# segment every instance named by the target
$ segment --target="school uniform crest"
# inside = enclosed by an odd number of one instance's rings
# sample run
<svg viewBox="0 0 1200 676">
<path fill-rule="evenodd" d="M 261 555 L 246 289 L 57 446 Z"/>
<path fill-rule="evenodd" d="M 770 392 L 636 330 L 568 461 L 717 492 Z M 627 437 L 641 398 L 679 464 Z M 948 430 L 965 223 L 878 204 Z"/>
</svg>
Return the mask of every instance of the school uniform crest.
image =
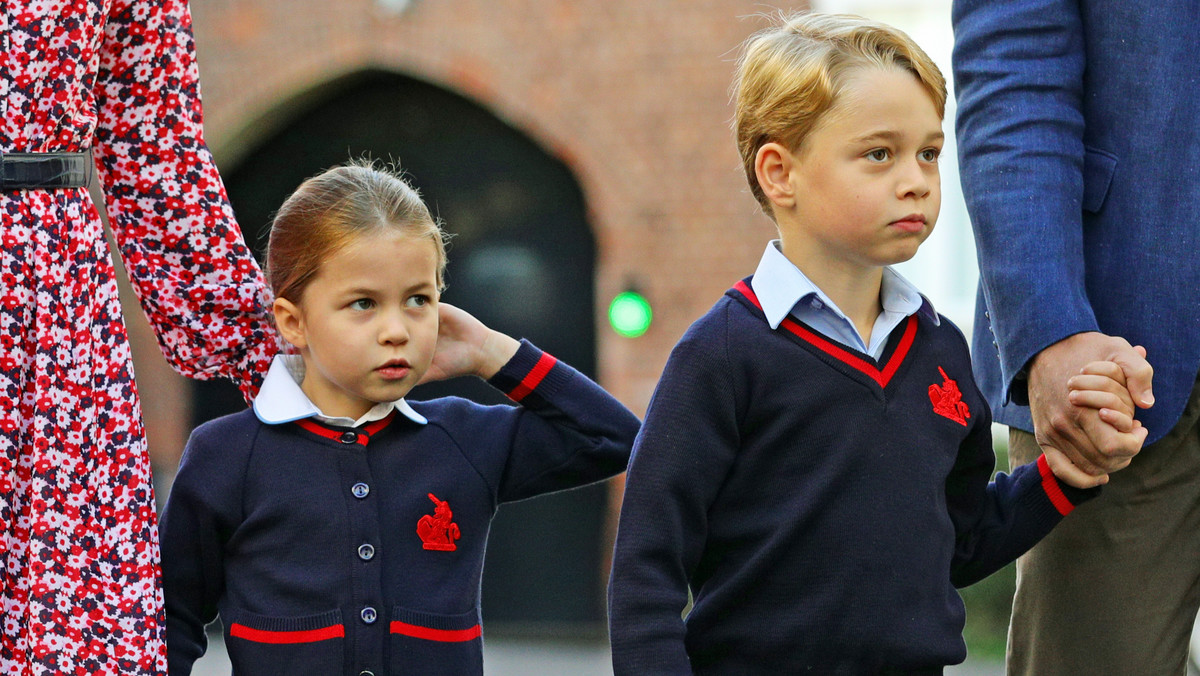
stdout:
<svg viewBox="0 0 1200 676">
<path fill-rule="evenodd" d="M 428 496 L 435 504 L 434 513 L 430 515 L 424 515 L 418 522 L 416 531 L 423 543 L 423 549 L 437 551 L 455 551 L 457 547 L 455 541 L 461 538 L 461 533 L 457 524 L 452 521 L 453 514 L 447 501 L 440 500 L 433 494 L 429 492 Z"/>
<path fill-rule="evenodd" d="M 962 395 L 956 381 L 950 378 L 939 365 L 938 369 L 943 378 L 943 383 L 930 385 L 928 391 L 934 412 L 966 427 L 967 421 L 971 416 L 969 409 L 966 403 L 962 401 Z"/>
</svg>

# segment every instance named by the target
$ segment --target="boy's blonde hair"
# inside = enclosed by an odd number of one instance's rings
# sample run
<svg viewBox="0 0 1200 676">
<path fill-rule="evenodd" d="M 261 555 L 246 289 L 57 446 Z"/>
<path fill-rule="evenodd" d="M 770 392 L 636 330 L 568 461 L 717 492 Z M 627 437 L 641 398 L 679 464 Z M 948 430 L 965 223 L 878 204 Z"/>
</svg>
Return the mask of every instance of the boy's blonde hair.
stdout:
<svg viewBox="0 0 1200 676">
<path fill-rule="evenodd" d="M 935 103 L 939 118 L 943 117 L 947 93 L 945 79 L 930 57 L 906 34 L 892 27 L 857 16 L 830 14 L 780 15 L 774 25 L 751 36 L 743 45 L 734 84 L 735 110 L 734 123 L 738 147 L 752 192 L 767 214 L 773 216 L 770 204 L 756 178 L 755 161 L 758 150 L 766 143 L 776 142 L 796 153 L 821 118 L 835 103 L 851 71 L 862 67 L 898 68 L 913 73 Z"/>
<path fill-rule="evenodd" d="M 279 209 L 272 223 L 266 255 L 266 276 L 274 295 L 298 304 L 306 287 L 319 270 L 321 263 L 350 243 L 355 237 L 393 229 L 418 238 L 428 238 L 436 247 L 438 289 L 442 289 L 446 261 L 445 246 L 446 235 L 432 216 L 416 189 L 409 185 L 398 172 L 379 166 L 371 160 L 357 160 L 328 170 L 304 181 Z"/>
</svg>

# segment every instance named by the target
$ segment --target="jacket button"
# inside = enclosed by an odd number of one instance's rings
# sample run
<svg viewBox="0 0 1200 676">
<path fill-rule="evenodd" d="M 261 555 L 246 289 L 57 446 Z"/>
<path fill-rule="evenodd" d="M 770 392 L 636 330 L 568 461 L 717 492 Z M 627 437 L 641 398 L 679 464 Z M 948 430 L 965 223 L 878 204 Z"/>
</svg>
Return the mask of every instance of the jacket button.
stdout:
<svg viewBox="0 0 1200 676">
<path fill-rule="evenodd" d="M 358 442 L 358 436 L 356 432 L 348 431 L 341 434 L 338 440 L 344 444 L 352 444 Z"/>
<path fill-rule="evenodd" d="M 375 548 L 370 544 L 363 544 L 358 549 L 358 555 L 362 560 L 367 561 L 371 560 L 375 554 Z"/>
<path fill-rule="evenodd" d="M 363 622 L 367 624 L 373 624 L 377 619 L 377 615 L 376 610 L 372 607 L 366 607 L 361 610 L 360 615 Z"/>
<path fill-rule="evenodd" d="M 369 670 L 363 670 L 359 672 L 359 676 L 375 676 L 373 672 Z"/>
<path fill-rule="evenodd" d="M 369 486 L 365 483 L 359 482 L 353 485 L 351 489 L 354 496 L 359 499 L 363 499 L 369 494 L 370 490 Z"/>
</svg>

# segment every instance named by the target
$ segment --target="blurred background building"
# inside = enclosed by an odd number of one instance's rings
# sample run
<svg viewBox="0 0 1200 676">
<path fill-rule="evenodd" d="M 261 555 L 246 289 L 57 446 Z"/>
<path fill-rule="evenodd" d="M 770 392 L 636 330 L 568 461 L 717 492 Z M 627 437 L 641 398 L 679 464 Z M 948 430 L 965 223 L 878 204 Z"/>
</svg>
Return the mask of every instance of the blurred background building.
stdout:
<svg viewBox="0 0 1200 676">
<path fill-rule="evenodd" d="M 206 132 L 246 239 L 260 255 L 273 209 L 306 177 L 349 158 L 367 156 L 398 162 L 453 235 L 445 300 L 467 309 L 495 328 L 530 339 L 595 378 L 639 415 L 644 412 L 671 347 L 691 323 L 737 280 L 751 273 L 774 229 L 748 192 L 730 128 L 730 84 L 739 43 L 766 24 L 763 14 L 804 9 L 808 3 L 721 0 L 194 0 L 192 8 L 202 79 Z M 604 584 L 620 489 L 619 481 L 503 507 L 495 524 L 485 571 L 483 613 L 490 636 L 503 635 L 604 639 Z M 160 499 L 164 498 L 188 433 L 199 422 L 245 406 L 232 386 L 190 382 L 169 371 L 134 303 L 129 302 L 129 323 Z M 942 158 L 944 205 L 937 229 L 918 257 L 900 270 L 968 332 L 977 271 L 951 143 Z M 949 77 L 949 0 L 818 0 L 813 9 L 864 14 L 902 27 L 927 49 Z M 618 333 L 609 321 L 610 302 L 626 290 L 644 296 L 653 312 L 650 325 Z M 415 389 L 415 399 L 454 393 L 490 402 L 501 399 L 480 382 L 464 381 Z M 945 131 L 952 134 L 952 102 Z"/>
</svg>

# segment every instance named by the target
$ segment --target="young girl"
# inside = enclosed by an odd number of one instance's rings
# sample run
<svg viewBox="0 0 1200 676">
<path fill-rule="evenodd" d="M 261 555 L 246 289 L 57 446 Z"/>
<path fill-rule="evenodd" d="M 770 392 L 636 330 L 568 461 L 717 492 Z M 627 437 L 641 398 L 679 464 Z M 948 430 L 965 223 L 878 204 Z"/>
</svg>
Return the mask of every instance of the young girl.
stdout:
<svg viewBox="0 0 1200 676">
<path fill-rule="evenodd" d="M 188 444 L 161 522 L 170 674 L 187 674 L 206 646 L 204 626 L 221 615 L 229 654 L 236 674 L 482 674 L 479 583 L 489 526 L 498 504 L 597 481 L 623 471 L 639 424 L 635 416 L 585 376 L 533 346 L 489 329 L 468 314 L 438 301 L 445 261 L 443 234 L 414 190 L 396 175 L 362 164 L 338 167 L 308 180 L 283 204 L 273 223 L 266 260 L 277 326 L 295 354 L 276 357 L 252 409 L 199 426 Z M 403 397 L 420 382 L 473 374 L 486 379 L 521 406 L 483 406 L 455 397 L 408 403 Z"/>
</svg>

